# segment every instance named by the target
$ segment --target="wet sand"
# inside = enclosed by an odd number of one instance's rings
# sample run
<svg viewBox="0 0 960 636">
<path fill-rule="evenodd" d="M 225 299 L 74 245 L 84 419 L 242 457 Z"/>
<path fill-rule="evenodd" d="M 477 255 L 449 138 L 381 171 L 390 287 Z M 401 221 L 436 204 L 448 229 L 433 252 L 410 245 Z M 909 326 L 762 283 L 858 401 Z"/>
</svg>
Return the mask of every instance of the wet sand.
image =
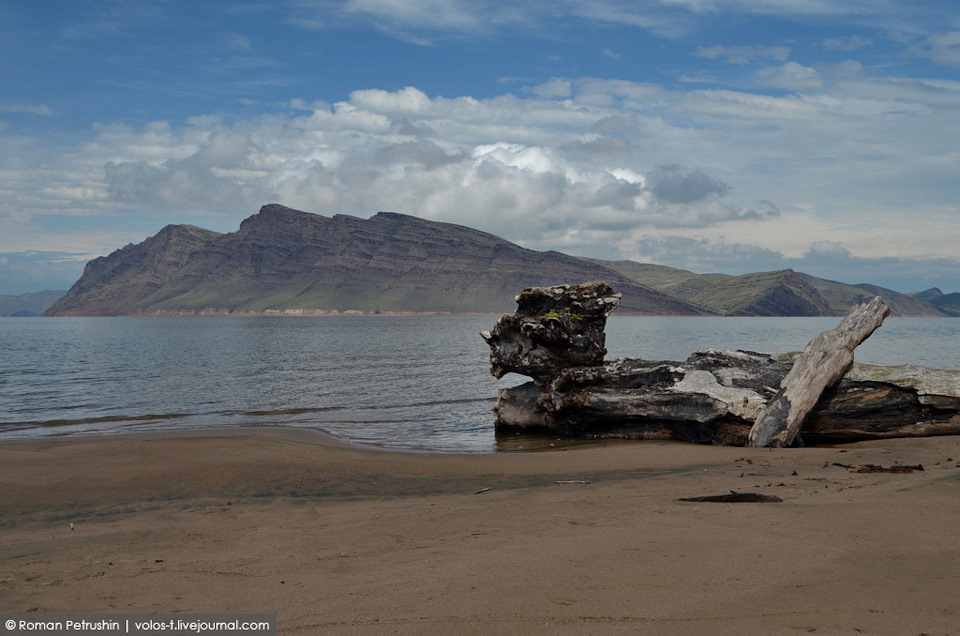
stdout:
<svg viewBox="0 0 960 636">
<path fill-rule="evenodd" d="M 960 436 L 874 442 L 831 448 L 764 450 L 665 443 L 616 443 L 543 452 L 449 455 L 388 452 L 347 446 L 319 433 L 277 429 L 12 441 L 0 444 L 0 610 L 14 612 L 228 612 L 277 613 L 280 634 L 958 634 L 960 625 Z M 783 503 L 693 503 L 677 499 L 734 492 L 777 495 Z M 913 473 L 858 473 L 855 466 L 923 465 Z"/>
</svg>

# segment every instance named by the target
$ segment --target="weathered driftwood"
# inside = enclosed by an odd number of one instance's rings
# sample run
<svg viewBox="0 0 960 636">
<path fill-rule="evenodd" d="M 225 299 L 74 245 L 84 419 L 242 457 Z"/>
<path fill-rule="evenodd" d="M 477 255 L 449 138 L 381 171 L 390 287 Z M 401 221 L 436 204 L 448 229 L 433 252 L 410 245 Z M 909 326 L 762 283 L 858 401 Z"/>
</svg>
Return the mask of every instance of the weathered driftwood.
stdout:
<svg viewBox="0 0 960 636">
<path fill-rule="evenodd" d="M 594 360 L 604 341 L 594 327 L 603 325 L 615 298 L 610 289 L 591 282 L 589 291 L 573 286 L 524 291 L 519 298 L 534 299 L 557 298 L 559 305 L 540 304 L 536 311 L 528 301 L 521 317 L 505 316 L 492 334 L 483 334 L 491 348 L 491 370 L 498 378 L 510 370 L 531 376 L 535 381 L 501 391 L 495 408 L 497 433 L 542 432 L 568 437 L 606 437 L 642 439 L 677 439 L 691 442 L 746 445 L 751 428 L 791 371 L 796 356 L 775 356 L 745 351 L 701 351 L 682 362 L 627 359 L 586 363 L 544 362 L 570 359 L 567 353 L 548 350 L 575 342 Z M 802 423 L 803 443 L 833 443 L 896 437 L 960 434 L 960 371 L 927 370 L 919 367 L 881 367 L 855 364 L 840 381 L 825 389 Z M 591 345 L 582 347 L 589 324 Z M 570 334 L 556 334 L 556 330 L 569 329 Z"/>
<path fill-rule="evenodd" d="M 524 289 L 516 298 L 518 308 L 513 316 L 502 316 L 491 333 L 482 331 L 481 335 L 491 348 L 491 372 L 497 379 L 510 372 L 526 375 L 540 381 L 547 381 L 561 368 L 601 364 L 606 353 L 604 329 L 608 315 L 620 304 L 620 294 L 614 292 L 606 282 L 597 281 L 575 285 Z"/>
<path fill-rule="evenodd" d="M 857 307 L 833 330 L 822 333 L 809 343 L 780 385 L 780 389 L 759 414 L 749 433 L 749 444 L 755 447 L 782 447 L 792 445 L 796 438 L 807 415 L 816 405 L 825 389 L 837 383 L 849 370 L 854 360 L 854 350 L 881 325 L 891 311 L 879 296 L 871 301 Z"/>
</svg>

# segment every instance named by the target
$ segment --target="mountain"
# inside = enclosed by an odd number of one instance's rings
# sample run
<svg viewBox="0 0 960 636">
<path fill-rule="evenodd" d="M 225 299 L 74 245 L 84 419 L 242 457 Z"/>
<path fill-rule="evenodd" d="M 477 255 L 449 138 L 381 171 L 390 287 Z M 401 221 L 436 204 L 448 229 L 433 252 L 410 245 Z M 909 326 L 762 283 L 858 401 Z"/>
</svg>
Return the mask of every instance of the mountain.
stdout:
<svg viewBox="0 0 960 636">
<path fill-rule="evenodd" d="M 800 275 L 812 285 L 829 304 L 836 314 L 845 315 L 856 305 L 866 302 L 878 295 L 884 300 L 891 309 L 891 315 L 898 316 L 933 317 L 942 317 L 948 314 L 931 304 L 907 294 L 903 294 L 889 289 L 864 283 L 852 285 L 811 276 L 807 274 Z"/>
<path fill-rule="evenodd" d="M 347 215 L 321 216 L 270 204 L 242 222 L 236 233 L 221 234 L 189 225 L 170 225 L 143 242 L 90 261 L 78 282 L 48 311 L 46 315 L 119 315 L 152 313 L 329 311 L 394 312 L 513 312 L 515 295 L 525 287 L 604 279 L 624 295 L 620 312 L 662 315 L 710 315 L 713 311 L 657 291 L 597 264 L 560 253 L 528 250 L 493 235 L 462 226 L 431 221 L 384 211 L 366 220 Z"/>
<path fill-rule="evenodd" d="M 737 276 L 720 274 L 698 274 L 685 270 L 630 261 L 604 261 L 593 259 L 595 263 L 604 265 L 619 272 L 638 283 L 646 285 L 671 296 L 704 306 L 721 315 L 742 316 L 832 316 L 846 315 L 855 305 L 863 303 L 879 294 L 891 308 L 891 314 L 897 316 L 923 316 L 940 317 L 950 315 L 949 302 L 938 305 L 913 296 L 869 284 L 850 285 L 820 278 L 788 269 L 772 272 L 754 273 Z"/>
<path fill-rule="evenodd" d="M 914 298 L 907 294 L 901 294 L 875 285 L 864 283 L 859 283 L 851 286 L 858 289 L 865 290 L 867 299 L 871 298 L 875 295 L 881 296 L 891 308 L 891 315 L 900 316 L 913 316 L 918 317 L 922 316 L 937 317 L 951 315 L 937 306 Z M 850 303 L 850 307 L 863 301 Z"/>
<path fill-rule="evenodd" d="M 67 292 L 63 290 L 46 290 L 44 291 L 15 295 L 0 295 L 0 317 L 29 317 L 40 316 L 60 298 Z"/>
<path fill-rule="evenodd" d="M 237 232 L 222 234 L 190 225 L 170 225 L 146 240 L 90 261 L 74 287 L 46 311 L 46 315 L 118 315 L 164 313 L 432 312 L 455 313 L 512 313 L 515 295 L 523 288 L 604 279 L 624 296 L 618 313 L 654 315 L 810 316 L 846 315 L 852 306 L 880 294 L 897 316 L 960 316 L 960 294 L 943 294 L 937 288 L 911 296 L 868 284 L 849 285 L 789 270 L 740 275 L 702 274 L 658 265 L 579 258 L 552 251 L 537 253 L 493 235 L 459 225 L 438 222 L 383 211 L 368 219 L 340 214 L 327 218 L 272 203 L 242 222 Z"/>
<path fill-rule="evenodd" d="M 721 315 L 740 316 L 822 316 L 835 315 L 830 307 L 811 285 L 799 274 L 791 270 L 750 274 L 739 276 L 719 274 L 697 274 L 684 270 L 629 261 L 592 261 L 604 265 L 639 283 L 649 286 L 668 295 L 706 307 Z"/>
<path fill-rule="evenodd" d="M 956 293 L 945 294 L 938 288 L 934 287 L 925 291 L 916 293 L 910 295 L 917 300 L 923 301 L 932 305 L 952 316 L 960 316 L 960 293 Z"/>
</svg>

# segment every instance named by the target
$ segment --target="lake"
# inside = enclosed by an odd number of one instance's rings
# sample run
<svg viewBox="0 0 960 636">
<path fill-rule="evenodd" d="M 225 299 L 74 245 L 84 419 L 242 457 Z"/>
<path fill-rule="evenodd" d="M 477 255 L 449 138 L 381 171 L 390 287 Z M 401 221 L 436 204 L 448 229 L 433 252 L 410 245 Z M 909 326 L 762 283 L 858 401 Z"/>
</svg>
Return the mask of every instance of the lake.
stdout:
<svg viewBox="0 0 960 636">
<path fill-rule="evenodd" d="M 492 409 L 498 389 L 528 380 L 512 374 L 498 381 L 489 374 L 488 349 L 478 332 L 493 329 L 494 316 L 334 316 L 330 317 L 134 317 L 98 318 L 0 318 L 0 440 L 43 436 L 250 426 L 290 426 L 321 429 L 343 440 L 389 447 L 444 452 L 490 452 L 498 449 L 494 436 Z M 835 326 L 842 318 L 614 317 L 607 322 L 607 358 L 632 357 L 680 361 L 699 349 L 741 349 L 769 353 L 799 350 L 819 333 Z M 936 368 L 960 369 L 960 319 L 890 318 L 856 352 L 857 362 L 886 365 L 910 363 Z"/>
</svg>

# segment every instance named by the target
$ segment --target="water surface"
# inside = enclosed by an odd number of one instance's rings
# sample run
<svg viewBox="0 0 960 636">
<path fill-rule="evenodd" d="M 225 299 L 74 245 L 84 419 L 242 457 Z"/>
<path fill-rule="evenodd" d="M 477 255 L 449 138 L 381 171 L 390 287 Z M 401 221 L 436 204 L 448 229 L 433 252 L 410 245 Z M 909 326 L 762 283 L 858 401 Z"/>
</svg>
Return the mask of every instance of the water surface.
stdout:
<svg viewBox="0 0 960 636">
<path fill-rule="evenodd" d="M 452 452 L 485 452 L 497 449 L 491 411 L 498 389 L 527 381 L 512 374 L 497 382 L 489 373 L 488 348 L 477 333 L 493 327 L 496 316 L 377 317 L 156 317 L 0 319 L 0 439 L 150 430 L 176 430 L 212 427 L 287 425 L 322 429 L 344 440 L 392 447 Z M 840 318 L 771 318 L 611 317 L 607 329 L 608 358 L 629 357 L 680 361 L 699 349 L 744 349 L 768 353 L 798 350 L 819 333 L 836 325 Z M 891 318 L 855 353 L 859 362 L 888 365 L 909 363 L 938 368 L 960 368 L 960 320 Z"/>
</svg>

